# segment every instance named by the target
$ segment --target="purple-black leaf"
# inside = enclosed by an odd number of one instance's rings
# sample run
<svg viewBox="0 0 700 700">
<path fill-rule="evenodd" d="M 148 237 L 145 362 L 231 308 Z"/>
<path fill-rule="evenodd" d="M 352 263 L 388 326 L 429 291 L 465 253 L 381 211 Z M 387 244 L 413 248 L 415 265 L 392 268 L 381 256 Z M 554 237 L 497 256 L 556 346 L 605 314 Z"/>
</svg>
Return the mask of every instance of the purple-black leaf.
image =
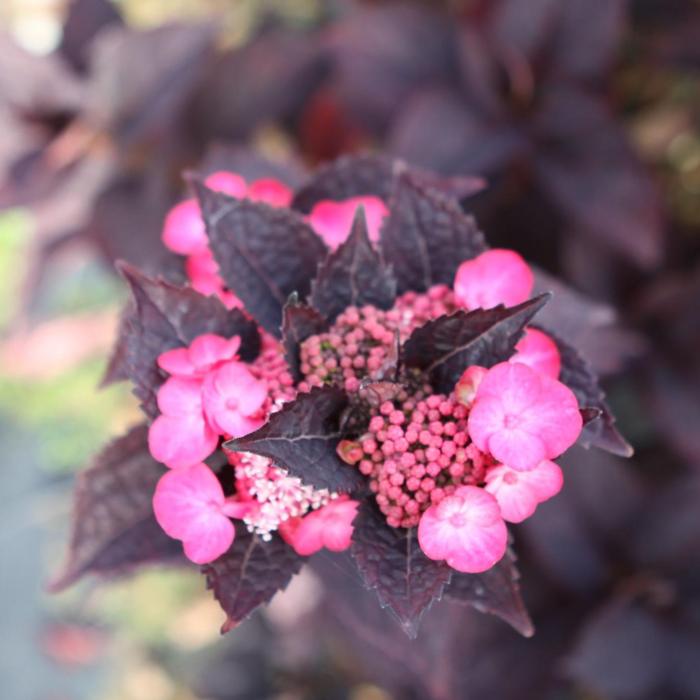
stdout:
<svg viewBox="0 0 700 700">
<path fill-rule="evenodd" d="M 226 443 L 227 448 L 240 452 L 252 452 L 269 458 L 305 483 L 319 489 L 327 489 L 337 492 L 348 492 L 362 487 L 364 480 L 359 471 L 341 460 L 336 453 L 336 447 L 342 435 L 341 424 L 344 412 L 348 405 L 348 396 L 341 390 L 331 386 L 299 394 L 295 401 L 288 403 L 278 412 L 271 415 L 268 423 L 255 432 Z"/>
<path fill-rule="evenodd" d="M 222 634 L 230 631 L 248 616 L 260 605 L 267 602 L 279 591 L 284 589 L 301 567 L 303 559 L 276 534 L 269 542 L 264 542 L 256 535 L 250 533 L 239 523 L 233 545 L 229 551 L 217 560 L 202 567 L 202 573 L 206 576 L 207 584 L 228 617 L 222 628 Z"/>
<path fill-rule="evenodd" d="M 395 177 L 402 172 L 409 172 L 414 179 L 427 187 L 433 188 L 454 199 L 463 199 L 483 189 L 485 183 L 480 178 L 466 176 L 444 177 L 431 172 L 411 167 L 400 161 L 384 156 L 372 154 L 344 156 L 318 168 L 307 183 L 295 194 L 292 207 L 305 213 L 310 212 L 314 205 L 323 200 L 339 201 L 358 196 L 374 195 L 388 202 L 392 192 Z"/>
<path fill-rule="evenodd" d="M 55 591 L 63 590 L 88 573 L 104 575 L 116 574 L 148 562 L 177 561 L 183 556 L 180 543 L 170 538 L 161 530 L 154 517 L 151 500 L 157 481 L 165 472 L 165 468 L 151 457 L 147 444 L 147 427 L 141 424 L 110 444 L 95 458 L 91 467 L 79 475 L 75 498 L 72 533 L 68 560 L 61 575 L 51 583 L 51 589 Z"/>
<path fill-rule="evenodd" d="M 478 309 L 470 312 L 459 311 L 452 315 L 440 317 L 415 330 L 402 348 L 402 362 L 407 366 L 424 371 L 437 391 L 448 393 L 452 391 L 464 370 L 471 365 L 479 365 L 487 368 L 509 359 L 522 334 L 524 328 L 552 295 L 543 294 L 518 305 L 507 308 L 501 305 L 492 309 Z"/>
<path fill-rule="evenodd" d="M 257 356 L 260 346 L 260 338 L 256 325 L 237 310 L 227 310 L 216 297 L 205 297 L 189 288 L 180 288 L 165 282 L 150 279 L 131 266 L 122 263 L 121 270 L 131 288 L 132 298 L 122 317 L 118 339 L 104 379 L 104 383 L 127 378 L 134 382 L 134 391 L 147 415 L 153 417 L 157 415 L 156 391 L 165 379 L 157 364 L 159 354 L 173 348 L 188 345 L 198 336 L 205 333 L 214 333 L 228 338 L 237 335 L 241 338 L 240 356 L 245 360 L 252 360 Z"/>
<path fill-rule="evenodd" d="M 228 286 L 242 301 L 247 309 L 266 330 L 280 338 L 281 333 L 282 311 L 289 296 L 295 291 L 303 300 L 308 293 L 319 264 L 327 252 L 325 245 L 297 212 L 247 200 L 238 200 L 209 189 L 197 181 L 193 180 L 206 225 L 211 247 L 224 280 Z"/>
<path fill-rule="evenodd" d="M 326 259 L 319 269 L 318 274 L 312 285 L 310 300 L 311 305 L 332 323 L 348 307 L 369 305 L 382 309 L 390 309 L 396 298 L 396 281 L 390 269 L 384 263 L 380 254 L 372 245 L 369 239 L 364 209 L 360 207 L 356 212 L 350 235 L 342 245 Z"/>
<path fill-rule="evenodd" d="M 418 545 L 416 529 L 390 527 L 374 502 L 366 499 L 361 505 L 354 521 L 354 531 L 351 551 L 366 586 L 375 590 L 382 607 L 388 607 L 401 624 L 405 632 L 412 638 L 416 638 L 422 615 L 433 602 L 440 599 L 445 585 L 450 579 L 451 569 L 443 562 L 437 562 L 427 558 Z"/>
<path fill-rule="evenodd" d="M 515 557 L 509 549 L 505 556 L 493 567 L 487 571 L 479 574 L 465 574 L 454 572 L 445 592 L 446 599 L 470 605 L 481 612 L 498 616 L 525 637 L 531 637 L 534 633 L 534 628 L 521 596 L 519 582 L 520 576 L 515 564 Z"/>
<path fill-rule="evenodd" d="M 590 366 L 573 347 L 556 336 L 552 336 L 558 347 L 561 358 L 561 370 L 559 380 L 571 389 L 576 396 L 581 407 L 599 409 L 601 416 L 585 424 L 578 442 L 587 447 L 595 446 L 617 455 L 627 457 L 633 456 L 633 449 L 615 427 L 615 420 L 605 399 L 605 394 L 600 386 L 598 378 Z"/>
<path fill-rule="evenodd" d="M 386 262 L 392 265 L 398 284 L 398 291 L 402 293 L 408 290 L 424 291 L 434 284 L 452 284 L 456 270 L 462 261 L 476 257 L 486 249 L 486 243 L 473 218 L 462 211 L 457 201 L 418 181 L 407 171 L 398 175 L 389 204 L 390 213 L 383 225 L 381 233 L 381 246 Z"/>
<path fill-rule="evenodd" d="M 297 294 L 293 294 L 288 301 L 283 310 L 282 335 L 286 361 L 294 378 L 297 382 L 303 378 L 300 369 L 300 344 L 311 336 L 323 332 L 328 326 L 327 320 L 311 307 L 300 302 Z"/>
</svg>

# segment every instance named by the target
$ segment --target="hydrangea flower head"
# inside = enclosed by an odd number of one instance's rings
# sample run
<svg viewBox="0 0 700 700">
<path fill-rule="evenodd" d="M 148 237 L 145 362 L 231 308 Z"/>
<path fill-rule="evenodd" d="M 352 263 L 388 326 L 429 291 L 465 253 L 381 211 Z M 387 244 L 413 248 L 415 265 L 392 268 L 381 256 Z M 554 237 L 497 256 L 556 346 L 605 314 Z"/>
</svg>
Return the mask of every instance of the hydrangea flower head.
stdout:
<svg viewBox="0 0 700 700">
<path fill-rule="evenodd" d="M 227 514 L 226 499 L 220 483 L 211 470 L 203 463 L 196 463 L 189 466 L 168 472 L 159 480 L 153 499 L 153 506 L 156 519 L 163 529 L 169 536 L 182 541 L 185 554 L 190 560 L 198 564 L 204 564 L 215 560 L 229 549 L 234 540 L 235 532 L 234 526 Z"/>
<path fill-rule="evenodd" d="M 503 249 L 492 249 L 481 254 L 475 258 L 464 262 L 460 265 L 455 276 L 454 290 L 457 303 L 470 310 L 479 308 L 488 309 L 500 305 L 513 306 L 523 302 L 529 298 L 534 285 L 534 277 L 530 268 L 521 256 L 514 251 Z"/>
<path fill-rule="evenodd" d="M 312 511 L 302 518 L 296 518 L 288 521 L 280 527 L 280 532 L 284 538 L 295 550 L 300 556 L 309 556 L 325 548 L 334 552 L 344 551 L 350 546 L 353 528 L 352 524 L 357 512 L 358 502 L 342 496 L 333 499 L 319 509 Z"/>
<path fill-rule="evenodd" d="M 381 224 L 388 211 L 383 201 L 375 196 L 359 196 L 340 201 L 325 200 L 317 203 L 312 210 L 308 218 L 309 222 L 316 232 L 333 251 L 348 237 L 356 211 L 359 206 L 364 206 L 369 238 L 374 242 L 378 241 Z"/>
<path fill-rule="evenodd" d="M 418 528 L 418 539 L 421 549 L 432 560 L 444 560 L 450 566 L 458 571 L 466 573 L 478 573 L 488 570 L 504 556 L 507 545 L 507 530 L 496 499 L 484 490 L 475 486 L 461 486 L 452 495 L 445 498 L 438 504 L 429 508 L 423 513 Z"/>
<path fill-rule="evenodd" d="M 481 382 L 468 421 L 470 436 L 479 448 L 492 454 L 494 458 L 516 470 L 531 470 L 544 460 L 552 459 L 560 455 L 576 441 L 582 429 L 582 420 L 577 400 L 572 391 L 558 381 L 537 372 L 524 364 L 505 362 L 492 367 Z"/>
<path fill-rule="evenodd" d="M 561 357 L 556 344 L 546 333 L 534 328 L 527 328 L 522 339 L 516 344 L 516 353 L 510 358 L 510 362 L 517 362 L 528 365 L 533 369 L 555 379 L 559 377 L 561 366 Z"/>
<path fill-rule="evenodd" d="M 533 469 L 526 471 L 517 471 L 504 465 L 496 465 L 487 471 L 485 489 L 495 497 L 498 502 L 504 520 L 513 523 L 519 523 L 530 517 L 535 511 L 538 505 L 558 494 L 563 485 L 563 476 L 560 467 L 553 462 L 546 460 L 541 462 Z"/>
</svg>

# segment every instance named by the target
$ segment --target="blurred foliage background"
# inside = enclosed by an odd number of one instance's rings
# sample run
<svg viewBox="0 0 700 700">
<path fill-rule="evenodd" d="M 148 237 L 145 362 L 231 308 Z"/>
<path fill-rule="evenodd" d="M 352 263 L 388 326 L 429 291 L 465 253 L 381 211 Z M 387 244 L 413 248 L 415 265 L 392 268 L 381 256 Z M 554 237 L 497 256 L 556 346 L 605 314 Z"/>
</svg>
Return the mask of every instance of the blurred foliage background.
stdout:
<svg viewBox="0 0 700 700">
<path fill-rule="evenodd" d="M 0 620 L 0 695 L 14 700 L 161 700 L 348 698 L 352 700 L 400 700 L 409 696 L 375 686 L 339 640 L 321 652 L 314 646 L 312 622 L 300 633 L 291 629 L 320 598 L 312 577 L 306 577 L 268 611 L 222 641 L 218 633 L 222 615 L 195 572 L 151 571 L 104 586 L 90 580 L 55 598 L 44 594 L 45 584 L 58 569 L 65 550 L 73 475 L 104 442 L 138 420 L 138 408 L 126 385 L 97 390 L 125 294 L 110 262 L 123 256 L 159 269 L 159 218 L 181 190 L 179 171 L 199 159 L 211 138 L 246 143 L 268 155 L 289 158 L 302 167 L 349 150 L 383 146 L 430 167 L 451 171 L 453 154 L 459 151 L 458 167 L 468 171 L 481 159 L 498 195 L 494 201 L 477 201 L 487 234 L 505 243 L 516 237 L 513 225 L 523 226 L 523 246 L 543 264 L 595 298 L 616 306 L 637 337 L 601 349 L 601 356 L 629 359 L 609 363 L 611 397 L 624 431 L 638 449 L 634 472 L 649 475 L 652 494 L 662 493 L 667 474 L 684 477 L 700 464 L 699 426 L 700 265 L 700 10 L 693 0 L 635 0 L 625 4 L 630 17 L 612 71 L 592 81 L 603 90 L 635 163 L 610 161 L 609 172 L 628 167 L 632 181 L 641 162 L 658 193 L 661 240 L 632 217 L 612 254 L 599 237 L 582 235 L 574 213 L 556 211 L 528 192 L 531 153 L 524 149 L 506 169 L 494 153 L 474 155 L 460 140 L 467 113 L 451 111 L 453 105 L 478 101 L 460 82 L 414 56 L 439 54 L 441 49 L 401 34 L 403 25 L 380 13 L 387 3 L 310 0 L 117 0 L 112 5 L 133 30 L 152 30 L 172 21 L 213 23 L 218 52 L 241 50 L 268 29 L 301 32 L 302 42 L 287 44 L 275 34 L 255 58 L 235 59 L 211 72 L 213 84 L 185 140 L 179 123 L 161 133 L 125 137 L 111 122 L 105 128 L 120 159 L 113 181 L 113 154 L 92 131 L 86 148 L 79 129 L 58 140 L 76 113 L 68 83 L 61 95 L 34 94 L 22 129 L 0 146 L 0 156 L 13 164 L 1 176 L 0 249 L 0 598 L 6 605 Z M 592 569 L 583 553 L 573 567 L 579 655 L 569 669 L 573 681 L 547 694 L 526 690 L 521 699 L 700 698 L 700 680 L 689 656 L 685 689 L 657 691 L 663 684 L 639 679 L 644 662 L 657 653 L 635 643 L 637 619 L 625 619 L 622 645 L 633 650 L 630 673 L 638 682 L 621 683 L 586 646 L 601 625 L 603 637 L 615 636 L 592 611 L 630 599 L 630 580 L 641 586 L 644 609 L 668 614 L 655 589 L 625 570 L 624 557 L 613 546 L 614 564 L 606 565 L 604 583 L 585 584 Z M 60 46 L 70 3 L 62 0 L 4 0 L 0 5 L 0 29 L 32 57 L 49 56 Z M 398 91 L 397 108 L 354 89 L 368 77 L 364 65 L 350 60 L 329 84 L 317 76 L 325 73 L 298 47 L 339 17 L 347 20 L 339 53 L 362 59 Z M 480 0 L 404 3 L 447 13 L 453 23 L 472 21 L 484 11 Z M 540 558 L 549 564 L 567 548 L 586 550 L 573 523 L 550 511 L 566 535 Z M 245 104 L 216 101 L 239 69 L 243 96 L 259 111 L 248 113 Z M 445 90 L 446 102 L 403 98 L 405 82 Z M 503 88 L 510 122 L 529 125 L 529 109 L 514 99 L 511 83 Z M 108 160 L 108 185 L 100 185 L 101 169 L 71 180 L 85 152 L 93 164 Z M 274 95 L 288 56 L 298 100 Z M 57 173 L 32 173 L 37 151 L 58 160 Z M 571 611 L 567 577 L 557 571 L 554 599 Z M 551 629 L 543 618 L 541 665 L 553 664 Z M 140 198 L 147 199 L 149 222 L 120 215 Z M 692 621 L 697 634 L 698 589 L 683 579 Z M 626 493 L 620 465 L 603 462 L 615 487 Z M 629 199 L 628 211 L 648 205 L 645 185 Z M 473 697 L 511 697 L 481 684 Z M 241 118 L 233 125 L 217 123 L 216 108 Z M 599 533 L 580 507 L 581 531 Z M 84 20 L 92 3 L 78 0 L 73 7 Z M 589 180 L 580 197 L 603 197 Z M 700 651 L 700 633 L 682 650 L 689 654 Z M 71 56 L 78 72 L 87 70 L 84 56 Z M 74 201 L 87 204 L 90 214 L 66 206 Z M 546 147 L 557 147 L 557 134 L 547 133 Z M 133 245 L 133 230 L 151 231 Z M 644 260 L 637 266 L 634 255 L 646 244 Z M 700 527 L 698 517 L 686 521 L 688 531 Z M 586 456 L 574 467 L 595 469 Z M 28 124 L 31 146 L 21 151 Z M 491 678 L 484 664 L 473 672 Z M 380 29 L 373 43 L 374 16 Z"/>
</svg>

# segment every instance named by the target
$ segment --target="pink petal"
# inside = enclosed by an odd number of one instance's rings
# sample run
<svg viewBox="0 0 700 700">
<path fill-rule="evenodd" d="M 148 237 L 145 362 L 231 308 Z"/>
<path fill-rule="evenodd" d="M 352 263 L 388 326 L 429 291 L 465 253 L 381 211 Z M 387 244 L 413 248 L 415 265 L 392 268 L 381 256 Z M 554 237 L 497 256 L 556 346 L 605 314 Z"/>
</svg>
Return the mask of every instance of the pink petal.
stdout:
<svg viewBox="0 0 700 700">
<path fill-rule="evenodd" d="M 556 344 L 548 335 L 534 328 L 527 328 L 523 337 L 516 346 L 516 353 L 510 358 L 510 362 L 517 362 L 528 365 L 534 370 L 556 379 L 559 375 L 561 366 L 561 358 Z"/>
<path fill-rule="evenodd" d="M 546 446 L 543 440 L 539 437 L 523 430 L 517 429 L 503 429 L 496 432 L 489 437 L 487 444 L 487 450 L 495 459 L 508 464 L 514 469 L 523 471 L 531 469 L 548 456 Z"/>
<path fill-rule="evenodd" d="M 171 417 L 160 415 L 150 426 L 148 439 L 150 454 L 158 461 L 171 468 L 176 469 L 189 466 L 203 460 L 213 452 L 218 442 L 218 435 L 209 428 L 203 417 Z"/>
<path fill-rule="evenodd" d="M 482 397 L 489 396 L 498 398 L 502 405 L 505 412 L 509 414 L 518 414 L 536 403 L 540 396 L 541 384 L 539 375 L 530 368 L 521 364 L 512 364 L 508 362 L 503 362 L 492 367 L 482 380 L 477 393 L 477 401 Z"/>
<path fill-rule="evenodd" d="M 474 259 L 463 262 L 458 269 L 455 277 L 454 290 L 458 303 L 469 309 L 484 308 L 492 308 L 500 304 L 514 306 L 528 299 L 534 284 L 534 277 L 529 267 L 522 257 L 513 250 L 493 249 L 483 253 Z"/>
<path fill-rule="evenodd" d="M 486 368 L 475 365 L 467 368 L 460 378 L 455 388 L 456 399 L 463 405 L 470 407 L 475 399 L 477 391 L 480 385 L 482 380 L 488 371 Z"/>
<path fill-rule="evenodd" d="M 190 540 L 183 540 L 183 549 L 187 558 L 193 562 L 201 565 L 214 561 L 227 552 L 230 548 L 235 538 L 235 529 L 233 524 L 228 518 L 216 518 L 207 523 L 202 525 L 202 531 Z"/>
<path fill-rule="evenodd" d="M 294 549 L 301 556 L 310 556 L 324 547 L 324 520 L 318 511 L 313 511 L 304 517 L 297 519 L 293 519 L 283 530 L 285 539 Z"/>
<path fill-rule="evenodd" d="M 283 183 L 273 178 L 258 179 L 249 186 L 247 195 L 251 200 L 264 202 L 275 207 L 285 207 L 290 206 L 293 194 L 292 190 Z"/>
<path fill-rule="evenodd" d="M 242 198 L 246 196 L 247 190 L 247 185 L 244 179 L 239 175 L 231 172 L 221 171 L 217 171 L 206 178 L 205 183 L 210 189 L 221 192 L 233 197 Z"/>
<path fill-rule="evenodd" d="M 324 522 L 323 539 L 324 546 L 331 551 L 338 552 L 346 550 L 350 545 L 354 529 L 352 524 L 356 516 L 359 505 L 357 501 L 341 498 L 333 500 L 321 509 Z"/>
<path fill-rule="evenodd" d="M 177 348 L 163 353 L 158 357 L 157 363 L 159 367 L 170 374 L 181 377 L 194 377 L 196 370 L 190 359 L 188 348 Z"/>
<path fill-rule="evenodd" d="M 169 249 L 179 254 L 188 255 L 199 253 L 207 249 L 208 243 L 205 227 L 197 201 L 193 199 L 188 199 L 178 204 L 170 210 L 165 220 L 162 235 L 163 242 Z"/>
<path fill-rule="evenodd" d="M 563 484 L 563 476 L 560 468 L 551 461 L 543 461 L 534 469 L 527 471 L 516 471 L 504 465 L 498 465 L 490 469 L 486 476 L 486 490 L 494 495 L 499 504 L 503 518 L 508 522 L 517 523 L 521 522 L 533 514 L 538 504 L 554 496 L 560 491 Z"/>
<path fill-rule="evenodd" d="M 157 398 L 158 406 L 162 414 L 174 417 L 179 416 L 202 416 L 202 381 L 195 378 L 171 377 L 158 389 Z"/>
<path fill-rule="evenodd" d="M 311 225 L 317 233 L 331 249 L 335 249 L 348 237 L 356 211 L 359 206 L 364 206 L 370 241 L 378 241 L 382 222 L 388 211 L 384 203 L 380 198 L 373 196 L 360 196 L 337 202 L 329 200 L 325 200 L 317 203 L 312 210 L 308 218 Z"/>
<path fill-rule="evenodd" d="M 234 359 L 240 346 L 240 336 L 234 336 L 231 340 L 215 334 L 203 334 L 194 339 L 190 346 L 189 351 L 192 362 L 200 371 L 206 371 L 221 362 Z"/>
<path fill-rule="evenodd" d="M 462 486 L 436 506 L 432 506 L 423 513 L 418 528 L 418 541 L 423 552 L 430 558 L 436 560 L 444 560 L 455 569 L 467 573 L 477 573 L 488 570 L 504 555 L 507 544 L 507 531 L 497 502 L 493 496 L 482 489 L 474 486 Z"/>
</svg>

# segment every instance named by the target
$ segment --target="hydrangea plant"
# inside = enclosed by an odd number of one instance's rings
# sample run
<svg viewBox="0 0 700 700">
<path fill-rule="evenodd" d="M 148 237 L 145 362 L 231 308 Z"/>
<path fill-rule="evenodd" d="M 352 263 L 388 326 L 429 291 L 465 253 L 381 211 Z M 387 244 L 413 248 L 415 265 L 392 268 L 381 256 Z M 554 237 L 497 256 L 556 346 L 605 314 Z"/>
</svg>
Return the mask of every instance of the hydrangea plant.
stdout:
<svg viewBox="0 0 700 700">
<path fill-rule="evenodd" d="M 561 328 L 590 323 L 584 302 L 511 250 L 489 249 L 478 225 L 461 205 L 482 186 L 478 178 L 446 178 L 377 156 L 356 156 L 325 165 L 297 192 L 272 179 L 248 181 L 232 171 L 188 176 L 193 196 L 171 209 L 163 228 L 164 245 L 185 257 L 186 287 L 147 277 L 132 266 L 120 266 L 132 292 L 105 380 L 130 380 L 148 421 L 108 446 L 79 480 L 69 561 L 55 588 L 67 586 L 86 573 L 111 574 L 146 563 L 188 560 L 199 566 L 226 614 L 227 631 L 286 586 L 308 558 L 321 550 L 349 551 L 360 577 L 413 637 L 424 612 L 443 595 L 498 615 L 528 636 L 533 629 L 521 598 L 509 527 L 531 516 L 539 504 L 559 493 L 565 479 L 555 460 L 577 441 L 626 456 L 632 450 L 618 432 L 594 372 L 560 333 Z"/>
</svg>

